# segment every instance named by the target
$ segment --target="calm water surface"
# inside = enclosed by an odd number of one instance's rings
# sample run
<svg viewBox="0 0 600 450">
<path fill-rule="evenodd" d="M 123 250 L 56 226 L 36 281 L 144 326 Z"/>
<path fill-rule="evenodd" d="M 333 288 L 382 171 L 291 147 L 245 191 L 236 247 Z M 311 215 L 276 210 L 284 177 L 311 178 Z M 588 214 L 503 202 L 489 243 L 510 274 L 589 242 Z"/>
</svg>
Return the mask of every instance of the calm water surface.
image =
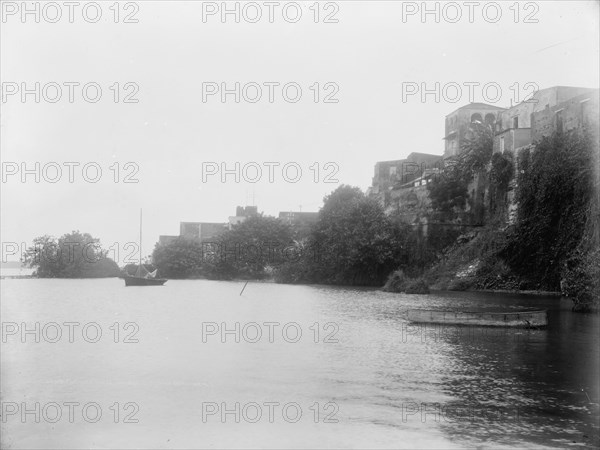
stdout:
<svg viewBox="0 0 600 450">
<path fill-rule="evenodd" d="M 408 296 L 371 290 L 250 283 L 240 297 L 243 282 L 169 281 L 164 287 L 124 288 L 122 280 L 64 280 L 6 279 L 1 282 L 1 311 L 5 334 L 1 352 L 2 448 L 407 448 L 492 448 L 589 447 L 598 445 L 599 419 L 598 353 L 599 323 L 598 316 L 571 314 L 569 301 L 549 298 L 468 293 L 447 293 Z M 444 309 L 518 309 L 526 307 L 543 307 L 549 309 L 549 327 L 544 330 L 497 330 L 482 328 L 419 328 L 409 325 L 404 317 L 409 308 Z M 71 342 L 67 322 L 77 322 Z M 67 402 L 75 402 L 71 424 Z M 34 332 L 22 336 L 22 322 Z M 40 404 L 39 420 L 36 424 L 35 403 Z M 103 332 L 98 341 L 94 341 L 98 328 Z M 21 417 L 24 407 L 34 411 Z M 222 416 L 223 407 L 231 411 Z"/>
</svg>

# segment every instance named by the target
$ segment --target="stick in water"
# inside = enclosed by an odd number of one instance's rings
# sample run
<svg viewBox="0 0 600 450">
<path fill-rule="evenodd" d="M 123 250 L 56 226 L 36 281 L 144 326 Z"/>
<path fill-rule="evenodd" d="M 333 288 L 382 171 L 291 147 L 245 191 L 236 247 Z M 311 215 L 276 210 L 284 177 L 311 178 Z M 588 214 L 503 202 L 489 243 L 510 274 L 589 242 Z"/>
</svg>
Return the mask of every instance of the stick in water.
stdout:
<svg viewBox="0 0 600 450">
<path fill-rule="evenodd" d="M 245 289 L 249 281 L 247 281 L 244 285 L 243 289 L 242 290 L 239 295 L 241 296 Z"/>
</svg>

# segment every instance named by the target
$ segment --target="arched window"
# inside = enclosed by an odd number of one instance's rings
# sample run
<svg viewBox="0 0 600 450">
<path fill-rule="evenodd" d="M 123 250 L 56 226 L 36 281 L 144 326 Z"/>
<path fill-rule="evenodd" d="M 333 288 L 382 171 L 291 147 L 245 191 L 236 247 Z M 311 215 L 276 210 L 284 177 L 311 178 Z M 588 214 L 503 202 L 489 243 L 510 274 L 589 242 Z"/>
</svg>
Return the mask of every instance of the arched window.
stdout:
<svg viewBox="0 0 600 450">
<path fill-rule="evenodd" d="M 488 125 L 493 126 L 493 125 L 495 122 L 495 117 L 492 113 L 488 113 L 485 117 L 485 124 Z"/>
<path fill-rule="evenodd" d="M 471 116 L 471 123 L 475 122 L 479 121 L 477 122 L 483 123 L 483 119 L 481 115 L 482 114 L 476 113 Z"/>
</svg>

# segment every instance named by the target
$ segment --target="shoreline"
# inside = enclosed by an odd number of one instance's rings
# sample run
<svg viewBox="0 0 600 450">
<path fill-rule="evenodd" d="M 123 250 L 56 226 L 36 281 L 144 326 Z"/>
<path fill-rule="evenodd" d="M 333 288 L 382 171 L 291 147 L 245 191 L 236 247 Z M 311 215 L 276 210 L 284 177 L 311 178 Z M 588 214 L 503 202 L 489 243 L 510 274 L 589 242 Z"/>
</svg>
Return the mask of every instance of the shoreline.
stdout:
<svg viewBox="0 0 600 450">
<path fill-rule="evenodd" d="M 436 292 L 471 292 L 492 293 L 496 293 L 518 295 L 542 296 L 555 297 L 559 298 L 564 297 L 561 292 L 552 291 L 530 290 L 517 290 L 501 289 L 497 290 L 485 289 L 469 289 L 461 291 L 457 290 L 441 289 L 436 289 L 430 288 L 431 291 Z"/>
<path fill-rule="evenodd" d="M 555 297 L 564 297 L 562 293 L 554 291 L 532 290 L 518 290 L 500 289 L 496 290 L 488 289 L 478 289 L 456 290 L 433 288 L 428 288 L 433 292 L 470 292 L 493 293 L 520 295 L 542 296 Z M 38 277 L 31 275 L 2 275 L 0 279 L 63 279 L 67 280 L 78 279 L 94 279 L 117 278 L 123 278 L 120 276 L 94 277 L 67 277 L 61 278 L 47 277 Z M 169 280 L 186 281 L 202 280 L 213 281 L 223 281 L 267 283 L 272 283 L 285 285 L 290 283 L 277 283 L 273 280 L 269 279 L 257 280 L 240 279 L 224 280 L 212 280 L 208 278 L 202 278 L 174 278 Z M 358 286 L 330 284 L 323 285 L 341 288 L 354 288 L 359 287 L 370 288 L 376 290 L 383 290 L 383 287 L 369 286 Z M 297 283 L 291 283 L 294 285 L 314 286 L 315 284 Z M 393 293 L 392 291 L 386 291 Z"/>
</svg>

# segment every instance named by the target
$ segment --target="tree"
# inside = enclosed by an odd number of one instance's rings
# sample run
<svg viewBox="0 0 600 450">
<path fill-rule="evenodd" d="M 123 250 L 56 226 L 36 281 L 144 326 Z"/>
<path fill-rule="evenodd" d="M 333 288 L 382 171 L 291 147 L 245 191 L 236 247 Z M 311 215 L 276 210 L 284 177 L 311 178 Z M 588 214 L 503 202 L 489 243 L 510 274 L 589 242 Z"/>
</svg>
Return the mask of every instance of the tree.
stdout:
<svg viewBox="0 0 600 450">
<path fill-rule="evenodd" d="M 475 122 L 470 124 L 464 140 L 461 145 L 461 150 L 458 156 L 459 163 L 461 170 L 468 180 L 472 179 L 475 174 L 484 170 L 492 159 L 494 134 L 492 125 Z"/>
<path fill-rule="evenodd" d="M 290 226 L 277 218 L 259 215 L 248 218 L 244 221 L 233 226 L 231 230 L 224 233 L 219 240 L 221 258 L 233 265 L 237 276 L 245 278 L 263 278 L 266 274 L 267 267 L 281 265 L 286 259 L 286 248 L 293 244 L 292 231 Z"/>
<path fill-rule="evenodd" d="M 111 259 L 107 257 L 107 251 L 103 250 L 98 239 L 94 238 L 89 234 L 74 231 L 64 235 L 57 240 L 47 235 L 35 238 L 32 246 L 27 249 L 24 255 L 24 261 L 31 268 L 36 268 L 35 275 L 42 278 L 85 278 L 112 277 L 120 275 L 118 265 Z"/>
<path fill-rule="evenodd" d="M 287 247 L 293 244 L 291 227 L 277 218 L 259 215 L 247 218 L 244 222 L 234 225 L 231 230 L 226 231 L 212 242 L 201 242 L 197 240 L 180 238 L 166 245 L 156 245 L 153 254 L 153 262 L 163 276 L 171 278 L 192 278 L 231 279 L 237 277 L 249 279 L 260 279 L 266 277 L 269 266 L 277 266 L 285 261 Z"/>
<path fill-rule="evenodd" d="M 198 277 L 202 275 L 203 259 L 202 247 L 200 243 L 196 241 L 180 238 L 166 245 L 156 244 L 152 257 L 153 264 L 159 271 L 161 276 L 168 278 L 179 278 L 183 279 L 188 278 Z"/>
<path fill-rule="evenodd" d="M 323 200 L 324 204 L 314 231 L 311 244 L 318 250 L 320 257 L 315 263 L 316 269 L 313 273 L 315 282 L 358 285 L 381 285 L 389 273 L 408 259 L 408 249 L 406 245 L 408 237 L 407 229 L 386 216 L 379 202 L 366 196 L 356 187 L 342 185 Z"/>
<path fill-rule="evenodd" d="M 492 160 L 494 132 L 491 125 L 476 122 L 469 125 L 465 138 L 461 145 L 460 153 L 454 159 L 446 161 L 444 170 L 429 183 L 428 187 L 432 208 L 446 216 L 464 210 L 469 200 L 473 210 L 472 217 L 475 222 L 482 222 L 484 205 L 479 201 L 480 192 L 477 192 L 475 198 L 469 198 L 469 183 L 476 180 L 476 190 L 480 191 L 483 187 L 488 176 L 487 169 Z"/>
<path fill-rule="evenodd" d="M 462 210 L 465 206 L 468 198 L 468 182 L 466 177 L 460 171 L 456 166 L 451 169 L 446 170 L 441 174 L 435 177 L 427 186 L 432 208 L 437 211 L 446 214 L 454 213 L 456 209 Z"/>
</svg>

